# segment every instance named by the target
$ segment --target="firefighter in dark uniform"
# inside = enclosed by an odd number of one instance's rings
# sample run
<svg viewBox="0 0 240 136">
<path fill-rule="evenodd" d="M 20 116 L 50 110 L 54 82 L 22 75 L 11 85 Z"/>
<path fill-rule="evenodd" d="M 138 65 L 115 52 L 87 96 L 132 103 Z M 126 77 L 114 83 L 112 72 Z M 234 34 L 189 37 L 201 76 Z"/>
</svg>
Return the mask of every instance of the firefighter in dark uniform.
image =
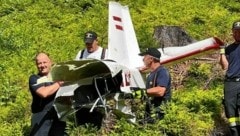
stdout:
<svg viewBox="0 0 240 136">
<path fill-rule="evenodd" d="M 226 70 L 226 73 L 224 83 L 224 105 L 226 117 L 228 118 L 230 131 L 232 136 L 239 136 L 240 134 L 240 123 L 239 112 L 238 112 L 240 104 L 240 21 L 237 21 L 233 23 L 232 28 L 233 37 L 235 41 L 231 44 L 229 45 L 225 48 L 221 48 L 220 51 L 220 63 L 222 67 L 222 69 Z"/>
<path fill-rule="evenodd" d="M 38 74 L 34 74 L 29 77 L 29 88 L 32 95 L 32 103 L 31 108 L 32 112 L 31 123 L 31 129 L 30 136 L 67 136 L 66 129 L 66 122 L 59 120 L 59 119 L 55 110 L 53 106 L 54 99 L 57 92 L 60 87 L 64 82 L 63 81 L 53 82 L 49 81 L 48 79 L 48 75 L 50 71 L 52 64 L 52 62 L 49 57 L 48 54 L 42 52 L 37 54 L 35 59 L 37 68 L 38 70 Z"/>
<path fill-rule="evenodd" d="M 161 54 L 156 48 L 148 48 L 146 51 L 139 54 L 140 56 L 144 56 L 143 60 L 145 67 L 145 69 L 149 69 L 150 71 L 149 75 L 147 76 L 146 85 L 146 93 L 149 99 L 147 100 L 144 120 L 145 121 L 141 123 L 154 123 L 156 119 L 162 119 L 164 115 L 164 114 L 160 107 L 163 104 L 171 100 L 171 79 L 170 75 L 168 71 L 165 67 L 160 64 L 160 60 Z"/>
</svg>

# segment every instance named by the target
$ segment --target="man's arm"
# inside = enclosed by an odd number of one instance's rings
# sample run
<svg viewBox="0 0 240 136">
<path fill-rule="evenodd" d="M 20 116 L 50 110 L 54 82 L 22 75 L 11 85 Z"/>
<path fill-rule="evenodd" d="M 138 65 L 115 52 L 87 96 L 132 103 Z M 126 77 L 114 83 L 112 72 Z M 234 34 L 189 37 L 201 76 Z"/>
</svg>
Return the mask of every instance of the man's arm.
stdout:
<svg viewBox="0 0 240 136">
<path fill-rule="evenodd" d="M 80 58 L 82 51 L 80 50 L 77 54 L 75 58 L 75 60 L 80 60 Z"/>
<path fill-rule="evenodd" d="M 147 89 L 146 94 L 147 92 L 148 96 L 154 96 L 159 97 L 160 95 L 160 97 L 164 96 L 165 92 L 166 92 L 166 88 L 164 87 L 158 86 L 156 87 L 155 87 Z"/>
<path fill-rule="evenodd" d="M 228 68 L 228 62 L 226 57 L 225 54 L 220 54 L 220 61 L 219 62 L 223 70 L 227 70 Z"/>
<path fill-rule="evenodd" d="M 54 84 L 47 86 L 43 86 L 37 89 L 36 92 L 40 97 L 45 98 L 52 95 L 56 92 L 57 92 L 59 88 L 60 88 L 63 83 L 63 81 L 58 81 L 60 82 L 55 82 Z"/>
</svg>

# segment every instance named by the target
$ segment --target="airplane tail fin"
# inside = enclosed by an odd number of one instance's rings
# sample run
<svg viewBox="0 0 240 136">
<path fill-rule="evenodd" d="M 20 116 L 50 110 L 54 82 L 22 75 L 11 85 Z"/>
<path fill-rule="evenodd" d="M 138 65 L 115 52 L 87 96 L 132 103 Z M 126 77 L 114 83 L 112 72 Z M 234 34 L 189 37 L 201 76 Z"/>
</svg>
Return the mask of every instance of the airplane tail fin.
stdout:
<svg viewBox="0 0 240 136">
<path fill-rule="evenodd" d="M 127 6 L 123 6 L 120 4 L 116 2 L 109 2 L 109 15 L 108 36 L 108 58 L 113 60 L 117 62 L 122 65 L 126 66 L 130 68 L 134 68 L 138 67 L 143 66 L 142 57 L 138 55 L 140 51 L 136 37 L 134 29 L 130 15 L 129 10 Z"/>
</svg>

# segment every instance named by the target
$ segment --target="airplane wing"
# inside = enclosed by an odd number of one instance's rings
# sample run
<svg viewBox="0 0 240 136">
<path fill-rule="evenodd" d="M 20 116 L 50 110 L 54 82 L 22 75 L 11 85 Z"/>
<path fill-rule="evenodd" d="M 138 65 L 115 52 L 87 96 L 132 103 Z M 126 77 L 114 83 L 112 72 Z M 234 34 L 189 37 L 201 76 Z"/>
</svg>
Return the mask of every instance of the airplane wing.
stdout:
<svg viewBox="0 0 240 136">
<path fill-rule="evenodd" d="M 162 54 L 161 59 L 161 64 L 168 65 L 170 65 L 178 63 L 185 60 L 190 59 L 194 57 L 212 53 L 212 52 L 217 50 L 221 47 L 220 46 L 224 44 L 221 40 L 216 37 L 213 37 L 200 41 L 184 46 L 178 47 L 173 47 L 159 48 L 159 50 L 161 53 Z"/>
<path fill-rule="evenodd" d="M 58 91 L 55 98 L 54 106 L 57 112 L 60 119 L 64 119 L 70 114 L 75 112 L 77 107 L 82 106 L 95 107 L 94 102 L 101 100 L 103 102 L 102 96 L 112 93 L 121 92 L 120 87 L 123 81 L 122 76 L 122 71 L 128 70 L 127 68 L 111 60 L 102 60 L 104 61 L 93 59 L 87 59 L 81 60 L 69 61 L 58 63 L 52 67 L 51 71 L 49 75 L 51 81 L 64 81 L 65 83 Z"/>
<path fill-rule="evenodd" d="M 91 78 L 97 75 L 105 75 L 110 74 L 110 71 L 106 65 L 99 60 L 93 59 L 84 59 L 86 60 L 77 61 L 77 60 L 62 62 L 58 63 L 53 66 L 51 71 L 50 73 L 50 77 L 51 77 L 53 81 L 60 81 L 71 82 L 78 81 L 79 79 L 83 80 L 81 79 Z"/>
</svg>

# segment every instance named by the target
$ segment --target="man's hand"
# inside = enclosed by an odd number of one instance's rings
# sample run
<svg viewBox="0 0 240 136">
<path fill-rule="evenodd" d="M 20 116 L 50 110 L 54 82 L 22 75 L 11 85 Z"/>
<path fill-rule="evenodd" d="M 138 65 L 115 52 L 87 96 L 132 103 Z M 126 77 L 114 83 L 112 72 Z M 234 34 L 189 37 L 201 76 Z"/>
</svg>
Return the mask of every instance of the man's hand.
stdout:
<svg viewBox="0 0 240 136">
<path fill-rule="evenodd" d="M 220 48 L 220 52 L 218 53 L 222 54 L 225 54 L 225 48 L 226 46 L 225 45 L 221 45 Z"/>
<path fill-rule="evenodd" d="M 60 88 L 64 83 L 64 81 L 59 81 L 55 82 L 59 85 Z"/>
<path fill-rule="evenodd" d="M 133 98 L 136 99 L 140 99 L 144 100 L 146 97 L 147 96 L 146 91 L 145 89 L 140 89 L 138 90 L 133 90 L 132 95 Z"/>
</svg>

